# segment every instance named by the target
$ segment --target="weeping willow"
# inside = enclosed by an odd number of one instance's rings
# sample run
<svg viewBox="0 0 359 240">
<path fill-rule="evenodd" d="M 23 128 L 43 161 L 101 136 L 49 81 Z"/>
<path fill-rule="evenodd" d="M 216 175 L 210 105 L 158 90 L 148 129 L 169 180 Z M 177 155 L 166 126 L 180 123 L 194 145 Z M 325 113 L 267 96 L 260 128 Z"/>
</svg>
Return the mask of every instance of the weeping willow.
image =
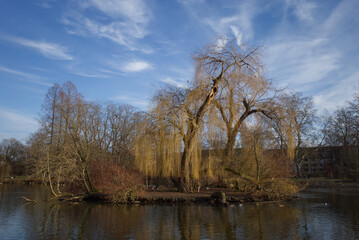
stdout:
<svg viewBox="0 0 359 240">
<path fill-rule="evenodd" d="M 143 174 L 147 177 L 156 178 L 158 177 L 163 178 L 180 177 L 181 161 L 181 157 L 183 149 L 183 144 L 182 137 L 176 130 L 176 128 L 170 127 L 164 123 L 160 123 L 156 122 L 156 124 L 152 123 L 141 123 L 138 127 L 138 132 L 135 144 L 135 162 L 137 167 L 140 171 Z M 195 147 L 191 154 L 191 160 L 189 164 L 190 175 L 192 179 L 198 180 L 206 174 L 206 176 L 213 176 L 213 163 L 212 159 L 203 159 L 202 156 L 201 137 L 199 136 L 195 145 Z"/>
<path fill-rule="evenodd" d="M 152 129 L 148 126 L 144 125 L 139 127 L 140 131 L 136 140 L 135 148 L 135 152 L 136 164 L 139 170 L 147 177 L 165 177 L 178 176 L 180 167 L 180 153 L 181 147 L 180 140 L 180 136 L 174 132 L 163 129 L 160 127 L 157 129 Z"/>
</svg>

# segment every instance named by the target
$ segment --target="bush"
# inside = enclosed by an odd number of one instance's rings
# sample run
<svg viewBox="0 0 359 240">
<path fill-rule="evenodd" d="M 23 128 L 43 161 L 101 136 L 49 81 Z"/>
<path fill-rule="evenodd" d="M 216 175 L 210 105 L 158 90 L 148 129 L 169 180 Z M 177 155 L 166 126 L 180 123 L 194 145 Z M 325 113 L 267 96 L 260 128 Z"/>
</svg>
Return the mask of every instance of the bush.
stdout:
<svg viewBox="0 0 359 240">
<path fill-rule="evenodd" d="M 264 189 L 268 192 L 275 196 L 280 197 L 290 196 L 295 194 L 298 193 L 299 189 L 299 185 L 297 183 L 290 179 L 286 178 L 276 178 L 278 179 L 273 179 L 264 183 Z"/>
<path fill-rule="evenodd" d="M 138 192 L 142 189 L 143 185 L 143 178 L 139 173 L 134 170 L 127 169 L 122 167 L 115 163 L 107 161 L 102 161 L 98 160 L 91 163 L 90 168 L 90 174 L 92 182 L 95 188 L 102 193 L 107 195 L 109 199 L 114 202 L 121 202 L 134 201 L 137 196 Z"/>
</svg>

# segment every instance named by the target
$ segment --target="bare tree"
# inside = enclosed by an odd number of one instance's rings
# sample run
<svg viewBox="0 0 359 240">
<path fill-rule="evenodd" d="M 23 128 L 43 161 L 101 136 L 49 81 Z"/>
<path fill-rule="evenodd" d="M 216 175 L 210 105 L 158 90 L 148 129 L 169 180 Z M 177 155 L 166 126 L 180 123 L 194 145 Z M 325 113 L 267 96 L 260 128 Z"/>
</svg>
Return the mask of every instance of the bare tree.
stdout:
<svg viewBox="0 0 359 240">
<path fill-rule="evenodd" d="M 112 157 L 118 161 L 121 166 L 131 166 L 133 162 L 133 150 L 135 143 L 136 127 L 139 120 L 140 113 L 137 112 L 135 108 L 129 105 L 123 105 L 107 104 L 105 112 L 104 131 L 107 136 L 106 136 L 104 149 L 111 153 Z"/>
<path fill-rule="evenodd" d="M 0 174 L 0 178 L 5 177 L 10 175 L 18 175 L 16 176 L 23 175 L 25 172 L 25 166 L 24 166 L 26 158 L 26 148 L 21 142 L 16 139 L 12 138 L 8 139 L 3 139 L 0 143 L 0 161 L 1 167 Z"/>
<path fill-rule="evenodd" d="M 305 97 L 298 93 L 293 94 L 283 94 L 279 100 L 280 104 L 276 111 L 276 118 L 272 118 L 271 125 L 277 135 L 277 139 L 281 148 L 287 150 L 289 157 L 294 163 L 298 177 L 302 177 L 301 165 L 306 155 L 303 151 L 301 153 L 300 149 L 307 144 L 314 128 L 314 124 L 316 119 L 316 111 L 311 97 Z"/>
<path fill-rule="evenodd" d="M 325 141 L 327 145 L 336 146 L 346 146 L 353 145 L 356 141 L 356 133 L 354 125 L 354 117 L 349 109 L 350 108 L 340 107 L 331 115 L 326 118 L 326 124 L 328 125 L 325 129 L 325 137 L 326 135 Z"/>
<path fill-rule="evenodd" d="M 359 174 L 359 164 L 358 160 L 359 152 L 358 147 L 359 143 L 359 139 L 358 135 L 359 131 L 359 95 L 354 95 L 353 100 L 348 102 L 346 106 L 342 106 L 337 109 L 333 114 L 325 117 L 325 121 L 326 127 L 322 130 L 324 134 L 325 138 L 325 144 L 329 146 L 335 146 L 339 147 L 340 152 L 339 157 L 334 164 L 334 171 L 339 175 L 348 177 L 353 178 L 358 178 Z"/>
</svg>

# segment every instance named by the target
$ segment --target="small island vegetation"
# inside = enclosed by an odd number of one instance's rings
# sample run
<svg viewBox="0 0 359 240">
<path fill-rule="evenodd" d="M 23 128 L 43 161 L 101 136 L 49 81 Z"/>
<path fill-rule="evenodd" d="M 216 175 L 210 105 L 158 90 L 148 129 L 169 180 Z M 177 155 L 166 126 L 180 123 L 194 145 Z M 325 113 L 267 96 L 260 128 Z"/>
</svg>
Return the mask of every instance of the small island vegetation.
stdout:
<svg viewBox="0 0 359 240">
<path fill-rule="evenodd" d="M 96 199 L 113 202 L 169 203 L 174 202 L 217 202 L 222 193 L 226 193 L 228 202 L 267 201 L 286 198 L 295 195 L 305 184 L 301 179 L 308 176 L 308 171 L 304 175 L 303 165 L 309 158 L 315 156 L 319 159 L 323 148 L 331 149 L 336 153 L 334 161 L 323 163 L 321 175 L 331 178 L 342 178 L 357 180 L 359 175 L 358 145 L 359 127 L 359 95 L 354 96 L 353 100 L 330 115 L 318 116 L 312 98 L 280 89 L 270 80 L 266 78 L 263 64 L 260 57 L 260 49 L 237 45 L 235 41 L 219 37 L 215 42 L 197 51 L 193 55 L 195 73 L 193 79 L 184 86 L 161 85 L 155 90 L 148 111 L 140 111 L 128 104 L 101 103 L 88 101 L 77 89 L 73 83 L 55 84 L 48 90 L 39 119 L 41 127 L 29 137 L 25 145 L 14 138 L 3 140 L 0 145 L 0 180 L 5 183 L 20 179 L 29 183 L 38 182 L 46 185 L 55 197 L 62 200 Z"/>
</svg>

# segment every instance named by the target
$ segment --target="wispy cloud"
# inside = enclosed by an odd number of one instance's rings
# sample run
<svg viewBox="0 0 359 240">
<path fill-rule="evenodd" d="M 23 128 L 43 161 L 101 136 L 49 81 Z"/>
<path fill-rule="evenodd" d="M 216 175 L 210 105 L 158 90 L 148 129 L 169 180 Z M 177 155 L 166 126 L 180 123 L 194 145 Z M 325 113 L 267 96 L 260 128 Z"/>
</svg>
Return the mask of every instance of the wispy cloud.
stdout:
<svg viewBox="0 0 359 240">
<path fill-rule="evenodd" d="M 81 3 L 78 9 L 69 11 L 63 19 L 63 23 L 69 26 L 68 33 L 89 37 L 103 38 L 108 39 L 118 44 L 126 47 L 132 51 L 140 51 L 147 54 L 154 52 L 152 48 L 136 44 L 136 40 L 144 38 L 149 32 L 147 26 L 152 17 L 152 13 L 143 0 L 122 1 L 110 0 L 106 1 L 96 0 L 85 1 L 79 3 Z M 107 17 L 100 17 L 96 18 L 93 10 L 97 10 L 97 16 L 103 14 Z M 88 10 L 92 10 L 91 18 L 89 17 Z"/>
<path fill-rule="evenodd" d="M 252 40 L 254 32 L 253 29 L 253 20 L 260 11 L 255 1 L 247 1 L 242 2 L 236 6 L 238 13 L 230 15 L 217 17 L 210 16 L 203 19 L 203 22 L 211 27 L 215 32 L 219 34 L 223 34 L 232 33 L 237 40 L 238 45 L 243 42 L 243 40 L 247 41 Z"/>
<path fill-rule="evenodd" d="M 104 74 L 94 73 L 89 73 L 78 71 L 74 71 L 73 74 L 83 77 L 90 78 L 110 78 L 110 76 Z"/>
<path fill-rule="evenodd" d="M 48 87 L 52 84 L 39 80 L 43 78 L 37 75 L 32 74 L 20 71 L 9 68 L 2 65 L 0 65 L 0 71 L 16 75 L 21 76 L 23 81 L 25 81 L 41 85 Z"/>
<path fill-rule="evenodd" d="M 167 76 L 159 76 L 158 78 L 160 82 L 161 82 L 175 86 L 181 88 L 185 88 L 186 86 L 186 81 L 184 79 L 178 78 L 174 78 Z"/>
<path fill-rule="evenodd" d="M 68 69 L 68 72 L 75 75 L 87 78 L 100 78 L 98 79 L 110 78 L 112 74 L 111 74 L 108 72 L 106 73 L 93 67 L 89 67 L 89 65 L 81 61 L 73 61 L 65 66 L 66 69 Z"/>
<path fill-rule="evenodd" d="M 153 68 L 153 66 L 149 63 L 145 61 L 133 61 L 125 64 L 121 67 L 121 70 L 124 72 L 129 72 L 127 73 L 134 72 L 138 72 L 148 70 Z"/>
<path fill-rule="evenodd" d="M 109 0 L 105 1 L 101 0 L 91 0 L 86 2 L 87 4 L 96 8 L 100 10 L 106 14 L 113 17 L 119 17 L 123 16 L 135 23 L 147 23 L 151 17 L 151 13 L 143 0 L 129 0 L 125 1 Z"/>
<path fill-rule="evenodd" d="M 238 28 L 234 26 L 230 26 L 231 30 L 232 30 L 233 34 L 235 37 L 237 41 L 237 44 L 240 45 L 241 45 L 242 41 L 243 35 L 238 29 Z"/>
<path fill-rule="evenodd" d="M 57 0 L 38 0 L 36 3 L 37 5 L 43 8 L 47 8 L 45 9 L 51 8 L 53 7 L 53 3 Z"/>
<path fill-rule="evenodd" d="M 317 108 L 322 112 L 325 108 L 331 111 L 335 109 L 338 105 L 343 105 L 347 99 L 351 97 L 353 93 L 359 89 L 359 73 L 356 69 L 356 58 L 358 53 L 356 41 L 357 43 L 358 34 L 349 26 L 353 26 L 358 23 L 357 13 L 354 9 L 359 7 L 358 1 L 342 1 L 334 6 L 330 11 L 316 12 L 323 3 L 300 0 L 288 0 L 283 15 L 292 14 L 300 21 L 294 21 L 288 17 L 283 22 L 279 24 L 275 30 L 275 34 L 268 37 L 265 42 L 265 50 L 264 59 L 268 69 L 268 76 L 277 80 L 282 84 L 287 84 L 290 88 L 303 92 L 307 95 L 312 95 Z"/>
<path fill-rule="evenodd" d="M 268 68 L 268 73 L 271 77 L 275 77 L 280 80 L 282 84 L 289 84 L 289 86 L 296 86 L 300 90 L 305 91 L 307 87 L 312 88 L 314 83 L 321 80 L 331 72 L 339 68 L 339 61 L 341 56 L 339 52 L 335 50 L 328 50 L 325 45 L 327 40 L 318 38 L 313 40 L 291 41 L 288 39 L 273 44 L 266 48 L 265 57 L 265 61 Z"/>
<path fill-rule="evenodd" d="M 2 39 L 9 41 L 13 43 L 17 44 L 34 49 L 42 54 L 46 57 L 51 59 L 66 60 L 71 60 L 74 58 L 68 53 L 68 49 L 64 46 L 58 44 L 46 42 L 44 41 L 35 41 L 27 39 L 15 37 L 4 37 L 3 35 Z"/>
<path fill-rule="evenodd" d="M 143 97 L 144 96 L 136 96 L 122 95 L 123 94 L 114 97 L 111 97 L 110 100 L 123 102 L 129 104 L 131 104 L 135 106 L 141 108 L 139 109 L 145 110 L 147 106 L 148 108 L 149 102 L 149 100 L 148 99 Z"/>
<path fill-rule="evenodd" d="M 330 111 L 334 110 L 339 106 L 343 106 L 348 99 L 355 93 L 359 93 L 359 71 L 356 71 L 348 76 L 337 81 L 333 83 L 331 87 L 321 91 L 312 98 L 317 106 L 320 106 L 320 110 L 326 109 Z"/>
<path fill-rule="evenodd" d="M 290 9 L 293 8 L 293 13 L 299 20 L 306 21 L 312 21 L 313 19 L 313 12 L 317 7 L 318 6 L 314 3 L 306 0 L 286 0 L 286 9 Z"/>
<path fill-rule="evenodd" d="M 34 116 L 21 112 L 12 109 L 8 109 L 0 107 L 0 138 L 7 138 L 14 137 L 24 139 L 31 133 L 37 130 L 39 126 L 38 122 L 36 121 Z"/>
</svg>

